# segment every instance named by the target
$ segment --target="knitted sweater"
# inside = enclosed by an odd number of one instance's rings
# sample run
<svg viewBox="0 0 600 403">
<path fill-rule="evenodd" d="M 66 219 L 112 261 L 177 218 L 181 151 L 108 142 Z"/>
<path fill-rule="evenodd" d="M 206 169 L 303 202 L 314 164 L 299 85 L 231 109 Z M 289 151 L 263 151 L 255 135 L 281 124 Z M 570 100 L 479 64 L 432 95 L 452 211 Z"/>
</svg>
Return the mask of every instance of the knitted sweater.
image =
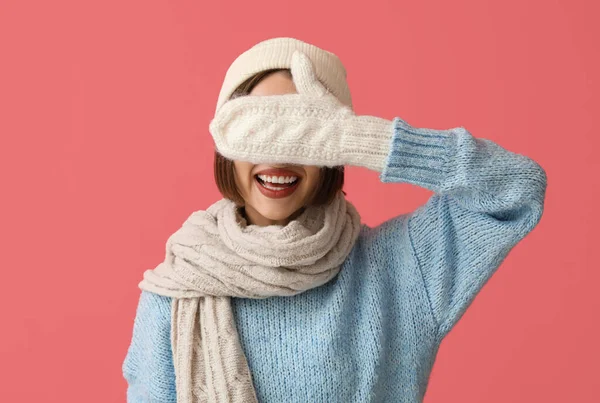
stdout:
<svg viewBox="0 0 600 403">
<path fill-rule="evenodd" d="M 268 403 L 313 402 L 422 402 L 440 342 L 458 321 L 513 247 L 535 227 L 542 216 L 546 187 L 546 173 L 538 163 L 526 156 L 508 151 L 490 140 L 474 137 L 462 127 L 445 130 L 416 128 L 396 117 L 389 152 L 379 179 L 383 182 L 410 183 L 435 192 L 427 202 L 412 212 L 394 217 L 373 228 L 363 224 L 359 238 L 337 276 L 326 284 L 292 297 L 272 297 L 264 299 L 232 298 L 232 306 L 242 346 L 246 355 L 259 401 Z M 170 340 L 171 299 L 142 290 L 133 327 L 133 336 L 121 369 L 128 384 L 127 402 L 176 402 L 175 379 Z"/>
</svg>

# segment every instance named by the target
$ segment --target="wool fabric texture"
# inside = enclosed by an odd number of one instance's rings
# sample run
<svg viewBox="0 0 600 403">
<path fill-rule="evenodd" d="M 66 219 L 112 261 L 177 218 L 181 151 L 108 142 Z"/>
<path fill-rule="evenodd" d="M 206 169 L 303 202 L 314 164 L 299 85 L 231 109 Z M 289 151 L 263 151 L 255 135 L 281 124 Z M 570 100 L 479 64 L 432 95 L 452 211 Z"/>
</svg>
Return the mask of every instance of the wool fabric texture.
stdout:
<svg viewBox="0 0 600 403">
<path fill-rule="evenodd" d="M 439 346 L 513 248 L 536 227 L 542 216 L 547 182 L 545 170 L 535 161 L 525 155 L 510 152 L 491 140 L 475 137 L 463 127 L 441 130 L 413 127 L 401 118 L 395 118 L 392 139 L 379 176 L 382 183 L 411 184 L 434 192 L 426 202 L 412 211 L 394 216 L 375 226 L 361 225 L 359 236 L 336 277 L 324 284 L 291 297 L 249 298 L 231 298 L 234 317 L 259 402 L 274 403 L 422 402 Z M 129 403 L 176 402 L 176 384 L 170 339 L 172 298 L 142 290 L 138 303 L 130 346 L 122 366 L 127 385 L 127 398 Z"/>
<path fill-rule="evenodd" d="M 304 165 L 332 166 L 353 165 L 379 171 L 383 168 L 383 161 L 387 155 L 392 134 L 392 121 L 376 116 L 357 116 L 351 108 L 343 104 L 320 82 L 313 64 L 308 56 L 297 50 L 291 56 L 291 72 L 297 93 L 271 96 L 246 96 L 233 99 L 223 105 L 209 125 L 210 131 L 219 152 L 228 159 L 249 161 L 255 163 L 294 163 Z"/>
<path fill-rule="evenodd" d="M 257 400 L 247 362 L 240 344 L 231 308 L 230 297 L 263 298 L 274 296 L 292 296 L 323 284 L 335 277 L 357 238 L 360 228 L 360 215 L 340 191 L 333 202 L 325 206 L 311 206 L 305 209 L 299 217 L 285 226 L 265 226 L 248 225 L 234 202 L 223 198 L 206 209 L 193 212 L 179 230 L 168 238 L 166 259 L 154 269 L 145 271 L 140 289 L 172 298 L 171 335 L 178 402 L 252 403 Z"/>
<path fill-rule="evenodd" d="M 246 80 L 259 72 L 271 69 L 286 68 L 290 67 L 292 55 L 296 51 L 301 51 L 310 58 L 315 66 L 316 74 L 319 79 L 339 101 L 352 109 L 352 98 L 347 82 L 347 71 L 338 56 L 331 52 L 296 38 L 286 37 L 278 37 L 261 41 L 239 55 L 228 68 L 220 90 L 217 102 L 216 111 L 227 102 L 236 88 Z"/>
</svg>

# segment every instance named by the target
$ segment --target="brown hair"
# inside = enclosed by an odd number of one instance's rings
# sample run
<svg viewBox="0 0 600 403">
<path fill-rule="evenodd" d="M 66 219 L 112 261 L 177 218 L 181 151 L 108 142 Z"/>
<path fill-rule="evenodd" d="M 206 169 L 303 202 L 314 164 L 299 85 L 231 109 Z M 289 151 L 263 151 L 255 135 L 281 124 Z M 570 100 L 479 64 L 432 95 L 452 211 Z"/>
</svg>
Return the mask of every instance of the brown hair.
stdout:
<svg viewBox="0 0 600 403">
<path fill-rule="evenodd" d="M 338 191 L 346 194 L 342 189 L 344 181 L 344 166 L 326 167 L 322 166 L 321 169 L 319 182 L 310 198 L 312 205 L 316 205 L 329 204 L 335 197 Z M 223 197 L 234 201 L 237 205 L 242 205 L 245 203 L 237 188 L 235 181 L 235 171 L 233 161 L 224 157 L 215 149 L 214 170 L 215 181 L 219 190 Z M 257 84 L 263 79 L 272 73 L 279 71 L 285 71 L 291 78 L 291 73 L 290 69 L 270 69 L 258 73 L 246 80 L 236 88 L 229 99 L 248 95 Z"/>
</svg>

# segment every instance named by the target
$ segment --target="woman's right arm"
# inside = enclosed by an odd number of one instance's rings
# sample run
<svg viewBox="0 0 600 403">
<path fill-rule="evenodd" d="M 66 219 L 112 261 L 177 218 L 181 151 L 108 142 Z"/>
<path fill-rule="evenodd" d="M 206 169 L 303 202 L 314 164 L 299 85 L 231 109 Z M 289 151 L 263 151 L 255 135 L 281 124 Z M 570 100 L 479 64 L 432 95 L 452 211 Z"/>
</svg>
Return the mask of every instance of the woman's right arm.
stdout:
<svg viewBox="0 0 600 403">
<path fill-rule="evenodd" d="M 170 336 L 171 312 L 171 298 L 145 291 L 142 291 L 140 296 L 133 327 L 132 339 L 122 366 L 123 375 L 128 384 L 127 391 L 127 403 L 176 403 L 175 375 L 173 366 Z"/>
</svg>

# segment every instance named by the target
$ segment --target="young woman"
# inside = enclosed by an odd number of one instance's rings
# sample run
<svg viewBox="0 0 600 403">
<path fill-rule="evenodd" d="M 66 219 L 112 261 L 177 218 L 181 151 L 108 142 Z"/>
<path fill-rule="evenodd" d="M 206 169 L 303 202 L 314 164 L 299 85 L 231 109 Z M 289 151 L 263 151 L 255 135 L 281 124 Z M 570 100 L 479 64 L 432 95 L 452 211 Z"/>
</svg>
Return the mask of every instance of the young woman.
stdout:
<svg viewBox="0 0 600 403">
<path fill-rule="evenodd" d="M 415 128 L 400 118 L 390 119 L 354 115 L 344 67 L 334 54 L 293 38 L 275 38 L 261 42 L 239 56 L 228 69 L 210 129 L 216 145 L 215 174 L 217 185 L 224 197 L 206 209 L 194 212 L 168 240 L 165 261 L 145 273 L 131 341 L 123 366 L 128 402 L 422 402 L 439 345 L 510 251 L 536 226 L 542 216 L 546 186 L 546 172 L 531 158 L 505 150 L 492 141 L 474 137 L 462 127 L 445 130 Z M 373 228 L 361 224 L 359 214 L 343 193 L 344 165 L 362 166 L 379 172 L 382 182 L 411 183 L 434 191 L 427 203 L 410 213 L 397 216 Z"/>
</svg>

